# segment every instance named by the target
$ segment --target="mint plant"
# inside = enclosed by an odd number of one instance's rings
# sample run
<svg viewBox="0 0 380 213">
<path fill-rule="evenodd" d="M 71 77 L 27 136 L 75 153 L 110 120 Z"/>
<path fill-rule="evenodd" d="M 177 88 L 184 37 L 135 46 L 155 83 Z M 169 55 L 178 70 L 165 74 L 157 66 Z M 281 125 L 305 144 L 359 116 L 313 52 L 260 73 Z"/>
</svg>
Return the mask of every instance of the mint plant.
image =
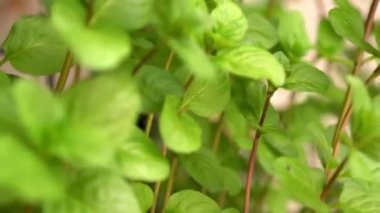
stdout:
<svg viewBox="0 0 380 213">
<path fill-rule="evenodd" d="M 287 10 L 281 2 L 271 0 L 253 4 L 230 0 L 46 0 L 41 2 L 45 8 L 44 14 L 22 18 L 15 23 L 2 46 L 4 54 L 0 60 L 0 66 L 8 63 L 19 72 L 33 77 L 40 76 L 57 77 L 52 87 L 33 80 L 27 80 L 0 72 L 0 212 L 51 213 L 130 213 L 155 212 L 178 213 L 294 212 L 380 212 L 380 151 L 380 105 L 376 78 L 380 73 L 379 57 L 380 31 L 374 19 L 379 1 L 372 0 L 365 18 L 348 0 L 336 0 L 334 10 L 321 12 L 317 38 L 313 43 L 307 33 L 304 19 L 300 12 Z M 291 91 L 290 106 L 281 110 L 275 108 L 271 102 L 280 90 Z M 318 61 L 323 61 L 329 65 L 321 70 L 314 65 Z M 316 56 L 311 62 L 305 56 L 313 50 Z M 299 93 L 306 97 L 301 103 L 294 99 Z M 296 203 L 297 210 L 289 210 L 289 203 Z M 346 82 L 346 87 L 337 86 L 336 81 Z M 326 118 L 335 118 L 337 122 L 326 122 Z M 82 72 L 87 72 L 89 77 L 83 77 Z M 366 66 L 370 62 L 375 66 Z"/>
</svg>

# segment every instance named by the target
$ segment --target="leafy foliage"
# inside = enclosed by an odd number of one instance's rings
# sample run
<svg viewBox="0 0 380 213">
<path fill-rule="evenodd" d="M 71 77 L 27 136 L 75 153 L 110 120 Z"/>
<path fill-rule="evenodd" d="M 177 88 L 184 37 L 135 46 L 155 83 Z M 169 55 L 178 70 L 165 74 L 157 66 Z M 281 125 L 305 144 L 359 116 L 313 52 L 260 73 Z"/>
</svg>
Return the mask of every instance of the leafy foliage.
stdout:
<svg viewBox="0 0 380 213">
<path fill-rule="evenodd" d="M 66 50 L 66 46 L 52 27 L 47 18 L 41 17 L 27 17 L 18 21 L 13 27 L 3 45 L 7 58 L 16 69 L 23 72 L 35 75 L 41 75 L 59 72 L 63 64 L 63 60 Z"/>
<path fill-rule="evenodd" d="M 362 14 L 347 0 L 335 0 L 336 7 L 329 11 L 327 17 L 320 17 L 315 43 L 310 37 L 302 12 L 288 10 L 281 1 L 254 2 L 250 5 L 237 0 L 43 0 L 44 13 L 34 16 L 24 17 L 15 22 L 2 45 L 0 68 L 6 71 L 0 73 L 0 212 L 73 213 L 131 213 L 154 212 L 183 213 L 289 212 L 289 202 L 297 202 L 300 212 L 379 212 L 380 136 L 379 132 L 380 104 L 378 83 L 375 79 L 380 73 L 378 64 L 380 33 L 377 24 L 371 29 L 376 4 L 372 4 L 369 15 Z M 16 70 L 16 75 L 9 73 L 7 62 Z M 308 53 L 316 55 L 311 61 Z"/>
</svg>

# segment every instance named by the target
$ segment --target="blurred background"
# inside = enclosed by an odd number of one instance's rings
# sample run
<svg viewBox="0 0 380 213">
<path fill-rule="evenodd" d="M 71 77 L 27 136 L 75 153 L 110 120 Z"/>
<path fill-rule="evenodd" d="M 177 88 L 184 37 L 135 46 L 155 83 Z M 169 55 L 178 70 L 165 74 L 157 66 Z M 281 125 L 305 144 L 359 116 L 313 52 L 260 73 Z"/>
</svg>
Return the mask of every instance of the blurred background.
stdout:
<svg viewBox="0 0 380 213">
<path fill-rule="evenodd" d="M 21 17 L 27 15 L 31 15 L 40 13 L 43 9 L 40 5 L 40 0 L 0 0 L 0 42 L 3 42 L 11 27 L 13 23 Z M 305 17 L 310 36 L 314 41 L 317 27 L 317 22 L 320 16 L 321 8 L 324 13 L 333 7 L 333 0 L 276 0 L 279 1 L 283 1 L 288 8 L 298 10 L 302 12 Z M 369 0 L 351 0 L 351 2 L 364 12 L 368 10 L 370 2 Z M 244 0 L 244 2 L 251 3 L 262 2 L 262 0 Z"/>
<path fill-rule="evenodd" d="M 334 0 L 243 0 L 244 3 L 255 4 L 265 3 L 271 1 L 282 1 L 285 6 L 290 9 L 299 11 L 303 14 L 306 21 L 306 26 L 312 42 L 316 41 L 318 23 L 319 19 L 327 15 L 328 11 L 334 7 Z M 44 0 L 0 0 L 0 44 L 4 41 L 14 22 L 23 16 L 38 14 L 44 12 L 40 2 Z M 285 91 L 281 91 L 276 93 L 275 97 L 272 99 L 272 103 L 276 108 L 280 110 L 287 107 L 289 103 L 289 95 L 291 94 Z M 367 14 L 371 1 L 369 0 L 348 0 L 365 14 Z M 15 73 L 10 64 L 6 64 L 2 67 L 2 71 L 9 73 Z M 322 62 L 315 65 L 322 70 L 325 70 L 326 65 Z M 312 59 L 315 54 L 312 50 L 306 58 Z M 344 86 L 344 82 L 335 82 L 339 85 Z M 377 13 L 376 17 L 379 17 L 380 13 Z M 370 68 L 375 64 L 369 64 Z M 0 51 L 0 58 L 2 55 Z"/>
</svg>

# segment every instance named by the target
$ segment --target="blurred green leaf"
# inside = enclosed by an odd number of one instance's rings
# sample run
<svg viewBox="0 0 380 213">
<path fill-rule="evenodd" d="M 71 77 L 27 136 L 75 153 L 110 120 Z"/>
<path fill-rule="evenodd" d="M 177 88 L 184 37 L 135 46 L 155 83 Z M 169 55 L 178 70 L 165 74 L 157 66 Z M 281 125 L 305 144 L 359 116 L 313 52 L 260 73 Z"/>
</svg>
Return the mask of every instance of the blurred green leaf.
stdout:
<svg viewBox="0 0 380 213">
<path fill-rule="evenodd" d="M 171 0 L 154 0 L 154 5 L 153 5 L 155 12 L 154 24 L 158 32 L 165 37 L 173 39 L 187 39 L 203 40 L 203 36 L 206 31 L 210 28 L 212 23 L 208 15 L 207 6 L 203 0 L 189 0 L 185 1 Z"/>
<path fill-rule="evenodd" d="M 297 58 L 304 56 L 310 48 L 311 44 L 306 29 L 303 16 L 300 12 L 296 11 L 289 11 L 283 13 L 279 19 L 278 34 L 280 43 L 288 55 Z"/>
<path fill-rule="evenodd" d="M 243 188 L 241 179 L 239 173 L 229 168 L 223 168 L 223 170 L 224 188 L 228 193 L 231 196 L 235 196 L 240 193 L 240 192 L 242 189 Z"/>
<path fill-rule="evenodd" d="M 21 141 L 12 136 L 3 133 L 0 137 L 0 166 L 2 170 L 0 173 L 0 186 L 13 192 L 18 197 L 25 201 L 45 201 L 59 198 L 63 195 L 64 189 L 64 183 L 63 178 L 59 176 L 58 169 L 57 172 L 48 164 L 44 162 L 42 156 L 39 156 L 40 153 L 32 151 L 27 141 Z"/>
<path fill-rule="evenodd" d="M 282 187 L 286 192 L 288 194 L 301 203 L 320 212 L 328 212 L 328 206 L 320 200 L 319 196 L 320 190 L 320 185 L 317 180 L 310 168 L 296 160 L 291 158 L 282 157 L 277 159 L 274 163 L 274 171 L 275 177 L 279 179 Z"/>
<path fill-rule="evenodd" d="M 288 197 L 283 190 L 278 189 L 274 187 L 271 187 L 268 191 L 266 195 L 266 199 L 267 209 L 268 212 L 285 213 L 287 213 L 287 207 Z"/>
<path fill-rule="evenodd" d="M 380 143 L 378 143 L 380 138 L 380 133 L 378 130 L 378 121 L 380 118 L 380 112 L 379 108 L 380 104 L 380 99 L 376 98 L 372 101 L 367 91 L 366 87 L 363 82 L 359 79 L 355 77 L 349 77 L 348 80 L 353 91 L 353 105 L 352 128 L 352 132 L 354 144 L 355 148 L 359 150 L 367 156 L 375 160 L 380 160 L 380 155 L 377 151 L 380 147 Z"/>
<path fill-rule="evenodd" d="M 349 83 L 352 88 L 353 92 L 353 103 L 354 111 L 358 112 L 359 113 L 362 111 L 367 111 L 371 110 L 372 105 L 370 96 L 369 95 L 367 91 L 366 87 L 362 81 L 356 77 L 351 77 L 350 75 L 347 79 Z"/>
<path fill-rule="evenodd" d="M 3 47 L 6 55 L 5 56 L 10 62 L 14 68 L 21 72 L 22 72 L 34 75 L 44 75 L 59 72 L 62 66 L 66 52 L 66 47 L 50 24 L 48 19 L 43 17 L 39 17 L 27 17 L 21 19 L 14 24 L 7 38 L 3 43 Z"/>
<path fill-rule="evenodd" d="M 206 189 L 211 192 L 221 192 L 224 188 L 224 176 L 226 173 L 221 166 L 215 156 L 210 150 L 203 149 L 189 155 L 185 155 L 181 157 L 181 164 L 185 170 L 189 175 L 191 177 L 200 185 Z M 232 192 L 235 192 L 236 188 L 232 188 Z"/>
<path fill-rule="evenodd" d="M 124 30 L 110 26 L 92 27 L 86 27 L 86 9 L 83 2 L 76 0 L 58 0 L 54 2 L 52 9 L 52 17 L 51 17 L 53 25 L 74 54 L 74 55 L 79 62 L 86 67 L 96 70 L 104 70 L 116 67 L 123 59 L 129 55 L 131 47 L 129 37 Z"/>
<path fill-rule="evenodd" d="M 321 93 L 325 93 L 330 83 L 329 77 L 320 70 L 309 64 L 301 62 L 291 65 L 287 71 L 287 77 L 285 83 L 284 88 L 291 90 L 300 91 L 305 91 Z"/>
<path fill-rule="evenodd" d="M 183 91 L 182 84 L 174 78 L 172 74 L 169 73 L 164 70 L 151 66 L 143 66 L 137 74 L 136 78 L 139 89 L 142 96 L 142 110 L 140 111 L 147 112 L 155 112 L 160 111 L 166 95 L 174 95 L 178 97 L 182 95 Z"/>
<path fill-rule="evenodd" d="M 337 34 L 349 40 L 356 45 L 368 52 L 380 58 L 380 52 L 371 45 L 364 40 L 364 22 L 362 17 L 359 11 L 352 7 L 340 7 L 332 9 L 329 13 L 329 19 Z"/>
<path fill-rule="evenodd" d="M 241 149 L 250 150 L 252 146 L 252 141 L 249 136 L 249 126 L 247 120 L 237 107 L 233 102 L 230 102 L 224 113 L 224 119 L 226 126 L 228 129 L 232 139 Z"/>
<path fill-rule="evenodd" d="M 244 42 L 247 43 L 251 44 L 264 49 L 269 49 L 273 47 L 278 41 L 278 37 L 277 32 L 273 25 L 263 16 L 261 14 L 252 12 L 247 14 L 248 24 L 248 30 L 244 38 Z"/>
<path fill-rule="evenodd" d="M 127 140 L 133 130 L 135 121 L 140 104 L 140 99 L 137 88 L 127 73 L 121 73 L 116 72 L 102 75 L 88 79 L 79 83 L 63 94 L 64 103 L 67 115 L 65 123 L 54 132 L 54 142 L 52 146 L 53 152 L 65 159 L 78 164 L 103 164 L 110 161 L 118 146 Z"/>
<path fill-rule="evenodd" d="M 221 213 L 239 213 L 239 210 L 234 208 L 227 208 L 229 209 L 225 209 L 220 212 Z"/>
<path fill-rule="evenodd" d="M 194 78 L 191 84 L 186 91 L 182 99 L 181 108 L 188 108 L 197 115 L 206 117 L 214 115 L 222 112 L 225 108 L 230 98 L 230 82 L 229 78 L 228 73 L 222 72 L 218 72 L 214 78 L 206 79 Z"/>
<path fill-rule="evenodd" d="M 117 157 L 118 163 L 121 169 L 122 174 L 131 179 L 147 181 L 151 182 L 154 181 L 160 181 L 166 179 L 169 174 L 169 165 L 166 159 L 162 157 L 161 153 L 158 150 L 154 145 L 153 141 L 152 141 L 139 129 L 135 128 L 131 136 L 119 148 L 117 153 Z"/>
<path fill-rule="evenodd" d="M 140 204 L 142 212 L 147 212 L 152 205 L 154 195 L 152 189 L 147 185 L 142 183 L 136 182 L 132 183 L 130 183 L 131 188 L 133 189 L 134 193 Z"/>
<path fill-rule="evenodd" d="M 217 47 L 227 47 L 236 45 L 240 41 L 241 41 L 245 34 L 248 28 L 248 22 L 244 14 L 241 10 L 238 5 L 232 2 L 227 1 L 217 5 L 215 9 L 213 9 L 211 13 L 211 17 L 214 23 L 213 27 L 211 31 L 211 36 L 214 42 Z"/>
<path fill-rule="evenodd" d="M 33 142 L 41 146 L 45 145 L 44 143 L 49 132 L 63 121 L 65 114 L 63 106 L 60 100 L 54 96 L 49 92 L 47 88 L 43 88 L 35 83 L 30 81 L 23 80 L 16 83 L 13 88 L 13 94 L 15 101 L 17 111 L 22 123 L 25 130 L 33 140 Z M 48 105 L 45 103 L 49 103 Z"/>
<path fill-rule="evenodd" d="M 343 186 L 343 190 L 339 198 L 339 201 L 344 212 L 365 212 L 367 213 L 380 211 L 380 194 L 378 193 L 380 189 L 380 183 L 376 182 L 365 181 L 352 178 L 351 179 L 345 180 Z M 379 176 L 376 177 L 379 178 Z"/>
<path fill-rule="evenodd" d="M 153 14 L 152 6 L 153 0 L 138 0 L 140 1 L 132 0 L 94 0 L 93 5 L 92 12 L 93 14 L 89 23 L 92 26 L 111 26 L 120 27 L 129 30 L 133 30 L 141 28 L 149 22 Z"/>
<path fill-rule="evenodd" d="M 277 86 L 283 85 L 285 80 L 285 73 L 282 65 L 278 62 L 274 56 L 265 50 L 251 45 L 243 45 L 238 47 L 221 50 L 218 54 L 216 59 L 221 68 L 230 72 L 237 75 L 257 80 L 267 79 Z"/>
<path fill-rule="evenodd" d="M 0 70 L 0 92 L 2 92 L 11 86 L 11 81 L 6 73 Z"/>
<path fill-rule="evenodd" d="M 214 78 L 216 74 L 215 66 L 211 61 L 203 49 L 197 44 L 195 40 L 187 38 L 181 39 L 175 39 L 169 40 L 169 43 L 178 56 L 184 63 L 190 72 L 194 74 L 196 78 L 209 79 Z"/>
<path fill-rule="evenodd" d="M 119 213 L 142 213 L 139 202 L 133 190 L 129 184 L 121 178 L 107 171 L 83 171 L 76 179 L 68 189 L 66 199 L 64 199 L 49 203 L 44 206 L 44 213 L 72 213 L 76 212 L 85 213 L 102 213 L 106 212 Z"/>
<path fill-rule="evenodd" d="M 380 182 L 379 176 L 380 164 L 379 162 L 369 158 L 362 153 L 361 153 L 357 151 L 354 151 L 350 153 L 350 159 L 349 159 L 347 168 L 350 173 L 351 177 L 356 178 L 354 179 L 362 180 L 370 182 Z"/>
<path fill-rule="evenodd" d="M 363 19 L 360 13 L 352 8 L 344 8 L 338 7 L 340 8 L 335 8 L 329 11 L 329 19 L 331 23 L 337 34 L 341 36 L 346 38 L 355 44 L 356 44 L 360 43 L 364 36 L 364 24 Z"/>
<path fill-rule="evenodd" d="M 201 147 L 202 140 L 201 139 L 201 130 L 199 126 L 196 122 L 190 115 L 185 112 L 179 112 L 179 99 L 174 96 L 168 96 L 165 101 L 163 109 L 161 113 L 160 126 L 160 130 L 163 141 L 167 147 L 175 152 L 180 153 L 189 153 L 193 152 L 197 150 Z"/>
<path fill-rule="evenodd" d="M 173 194 L 170 198 L 165 213 L 198 213 L 202 212 L 213 213 L 218 213 L 220 212 L 220 208 L 218 206 L 215 201 L 203 194 L 197 191 L 189 190 L 183 190 Z"/>
<path fill-rule="evenodd" d="M 259 121 L 264 105 L 266 94 L 267 87 L 264 83 L 256 81 L 245 79 L 234 79 L 232 86 L 232 90 L 231 97 L 236 104 L 239 110 L 244 116 L 247 120 L 249 125 L 255 128 L 259 128 Z M 277 126 L 279 122 L 279 115 L 273 107 L 269 106 L 265 123 L 264 122 L 264 127 Z"/>
<path fill-rule="evenodd" d="M 316 46 L 318 53 L 324 56 L 329 58 L 334 56 L 343 50 L 344 43 L 342 37 L 336 33 L 334 29 L 329 20 L 325 19 L 324 19 L 320 21 L 318 30 L 317 41 L 317 46 Z"/>
</svg>

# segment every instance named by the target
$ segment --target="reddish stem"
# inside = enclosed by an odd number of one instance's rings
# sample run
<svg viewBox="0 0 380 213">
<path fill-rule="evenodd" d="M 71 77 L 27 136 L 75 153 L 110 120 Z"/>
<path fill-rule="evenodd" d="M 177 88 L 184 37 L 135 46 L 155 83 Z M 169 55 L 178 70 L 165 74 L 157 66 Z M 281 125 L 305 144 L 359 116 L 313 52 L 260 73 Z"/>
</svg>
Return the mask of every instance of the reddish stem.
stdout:
<svg viewBox="0 0 380 213">
<path fill-rule="evenodd" d="M 266 99 L 264 105 L 263 110 L 260 117 L 259 124 L 259 129 L 257 129 L 253 142 L 253 145 L 250 153 L 249 162 L 248 173 L 246 183 L 245 192 L 244 213 L 249 213 L 250 205 L 250 196 L 251 190 L 252 178 L 254 174 L 254 169 L 257 153 L 257 151 L 259 143 L 262 133 L 261 129 L 262 129 L 270 104 L 270 100 L 274 92 L 268 89 L 266 96 Z"/>
</svg>

